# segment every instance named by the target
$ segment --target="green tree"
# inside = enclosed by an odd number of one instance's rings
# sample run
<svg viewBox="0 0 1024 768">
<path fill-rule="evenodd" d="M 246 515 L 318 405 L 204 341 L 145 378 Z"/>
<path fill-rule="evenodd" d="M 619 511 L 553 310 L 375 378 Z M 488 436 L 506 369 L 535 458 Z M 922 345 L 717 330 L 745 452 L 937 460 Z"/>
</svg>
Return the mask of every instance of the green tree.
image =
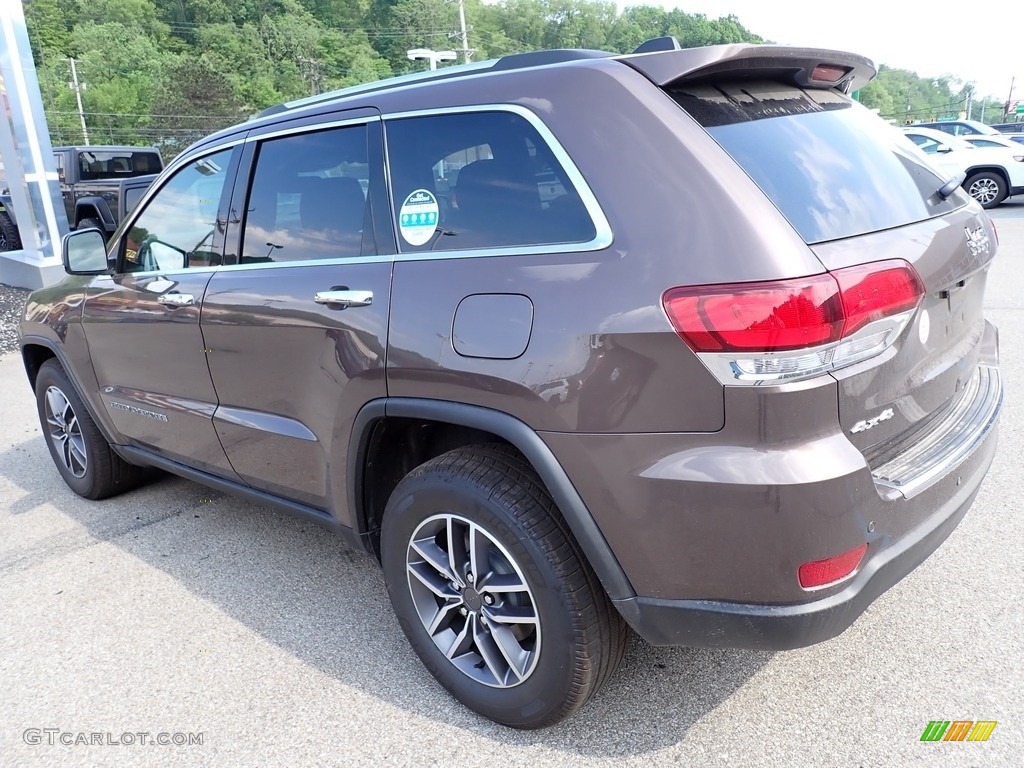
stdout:
<svg viewBox="0 0 1024 768">
<path fill-rule="evenodd" d="M 77 3 L 73 0 L 32 0 L 24 4 L 24 9 L 29 37 L 35 58 L 38 60 L 42 51 L 58 57 L 67 53 L 69 48 L 71 28 L 77 16 Z"/>
<path fill-rule="evenodd" d="M 161 126 L 166 133 L 161 148 L 168 155 L 176 154 L 194 141 L 215 130 L 238 122 L 247 116 L 245 105 L 239 103 L 230 80 L 223 68 L 223 61 L 211 56 L 198 57 L 184 55 L 174 57 L 166 66 L 164 76 L 159 86 L 159 103 L 162 111 Z"/>
</svg>

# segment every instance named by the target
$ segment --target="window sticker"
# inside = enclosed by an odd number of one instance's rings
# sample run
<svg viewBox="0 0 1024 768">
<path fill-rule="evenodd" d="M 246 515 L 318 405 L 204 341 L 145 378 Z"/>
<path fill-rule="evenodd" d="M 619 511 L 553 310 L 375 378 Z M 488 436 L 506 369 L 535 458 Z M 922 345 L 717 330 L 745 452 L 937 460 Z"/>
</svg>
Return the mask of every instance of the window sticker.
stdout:
<svg viewBox="0 0 1024 768">
<path fill-rule="evenodd" d="M 413 246 L 420 246 L 425 244 L 434 236 L 438 222 L 439 207 L 435 196 L 429 191 L 425 189 L 418 189 L 407 196 L 399 211 L 399 231 L 404 241 Z"/>
</svg>

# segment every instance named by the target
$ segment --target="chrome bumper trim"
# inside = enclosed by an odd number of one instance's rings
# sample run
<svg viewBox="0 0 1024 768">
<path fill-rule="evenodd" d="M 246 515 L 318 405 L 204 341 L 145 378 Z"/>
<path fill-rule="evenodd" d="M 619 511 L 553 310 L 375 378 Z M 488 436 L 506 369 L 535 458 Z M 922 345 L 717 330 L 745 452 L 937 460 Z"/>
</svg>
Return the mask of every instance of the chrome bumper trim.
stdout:
<svg viewBox="0 0 1024 768">
<path fill-rule="evenodd" d="M 957 401 L 922 434 L 914 435 L 905 449 L 888 458 L 883 457 L 881 463 L 872 469 L 872 474 L 881 495 L 892 498 L 902 496 L 908 499 L 920 493 L 939 478 L 950 472 L 970 456 L 995 425 L 1003 403 L 1003 391 L 998 367 L 983 364 L 979 366 Z"/>
</svg>

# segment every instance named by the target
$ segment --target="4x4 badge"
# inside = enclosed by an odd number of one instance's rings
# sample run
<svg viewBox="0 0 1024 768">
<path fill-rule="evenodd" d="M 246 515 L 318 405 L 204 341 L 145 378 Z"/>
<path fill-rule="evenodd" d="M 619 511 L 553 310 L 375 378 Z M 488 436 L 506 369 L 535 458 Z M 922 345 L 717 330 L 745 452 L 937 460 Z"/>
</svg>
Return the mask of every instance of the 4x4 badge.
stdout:
<svg viewBox="0 0 1024 768">
<path fill-rule="evenodd" d="M 967 239 L 967 247 L 971 255 L 975 257 L 989 253 L 990 245 L 989 237 L 983 227 L 979 226 L 972 231 L 969 227 L 965 227 L 965 232 Z"/>
<path fill-rule="evenodd" d="M 883 421 L 890 419 L 894 416 L 894 412 L 892 408 L 888 408 L 874 418 L 859 421 L 851 428 L 850 433 L 857 433 L 866 431 L 876 426 Z"/>
</svg>

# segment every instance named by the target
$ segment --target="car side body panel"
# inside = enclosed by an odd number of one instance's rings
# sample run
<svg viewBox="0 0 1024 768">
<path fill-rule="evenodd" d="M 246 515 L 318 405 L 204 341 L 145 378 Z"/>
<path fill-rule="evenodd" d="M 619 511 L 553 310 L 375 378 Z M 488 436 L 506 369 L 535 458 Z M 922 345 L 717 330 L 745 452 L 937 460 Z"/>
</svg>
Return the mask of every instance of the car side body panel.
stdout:
<svg viewBox="0 0 1024 768">
<path fill-rule="evenodd" d="M 417 107 L 460 107 L 487 99 L 529 108 L 549 127 L 588 182 L 610 224 L 614 240 L 609 248 L 594 252 L 504 256 L 498 248 L 491 256 L 464 258 L 458 252 L 399 255 L 395 267 L 388 376 L 392 396 L 426 396 L 504 410 L 537 430 L 579 432 L 717 431 L 724 423 L 722 388 L 673 331 L 661 307 L 661 295 L 672 286 L 792 277 L 823 272 L 824 268 L 772 204 L 707 134 L 640 74 L 613 61 L 598 60 L 581 67 L 566 65 L 555 79 L 542 70 L 475 78 L 472 85 L 444 81 L 399 95 L 382 95 L 379 100 L 386 127 L 391 109 L 414 114 Z M 525 355 L 511 360 L 461 356 L 451 342 L 457 307 L 470 294 L 526 294 L 534 306 L 533 331 Z M 579 114 L 590 114 L 588 131 L 582 134 L 576 128 Z M 620 114 L 636 115 L 630 122 L 617 119 Z"/>
</svg>

